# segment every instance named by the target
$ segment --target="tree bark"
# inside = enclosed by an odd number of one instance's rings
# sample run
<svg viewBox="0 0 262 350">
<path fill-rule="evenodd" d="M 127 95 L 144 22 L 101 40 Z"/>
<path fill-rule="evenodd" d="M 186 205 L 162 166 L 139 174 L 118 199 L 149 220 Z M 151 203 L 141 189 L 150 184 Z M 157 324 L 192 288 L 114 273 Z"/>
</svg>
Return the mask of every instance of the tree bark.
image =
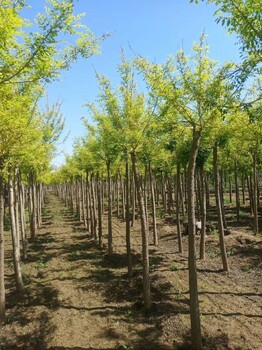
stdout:
<svg viewBox="0 0 262 350">
<path fill-rule="evenodd" d="M 229 271 L 229 270 L 226 251 L 224 237 L 224 228 L 223 221 L 221 204 L 220 185 L 220 181 L 218 168 L 217 151 L 217 143 L 213 148 L 213 162 L 215 181 L 215 191 L 216 203 L 218 222 L 219 235 L 220 245 L 221 255 L 223 267 L 224 272 L 225 271 Z"/>
<path fill-rule="evenodd" d="M 237 222 L 241 221 L 240 220 L 240 199 L 239 194 L 238 177 L 238 168 L 236 160 L 235 163 L 235 173 L 234 171 L 235 179 L 235 192 L 236 202 L 236 206 Z"/>
<path fill-rule="evenodd" d="M 111 255 L 113 254 L 113 244 L 112 225 L 112 198 L 111 179 L 111 171 L 110 162 L 107 162 L 107 172 L 108 190 L 108 254 Z"/>
<path fill-rule="evenodd" d="M 4 270 L 4 182 L 2 176 L 0 172 L 0 324 L 3 323 L 5 316 L 5 289 Z M 0 171 L 2 170 L 0 167 Z"/>
<path fill-rule="evenodd" d="M 151 199 L 152 212 L 153 228 L 153 237 L 154 245 L 157 246 L 158 246 L 158 237 L 156 221 L 156 210 L 155 199 L 155 195 L 153 179 L 152 171 L 150 161 L 149 163 L 149 177 L 150 181 Z"/>
<path fill-rule="evenodd" d="M 136 188 L 137 190 L 138 202 L 140 214 L 141 229 L 142 237 L 142 245 L 143 267 L 143 288 L 144 306 L 145 310 L 149 310 L 152 304 L 151 299 L 150 281 L 149 268 L 149 251 L 148 234 L 145 209 L 144 201 L 142 184 L 141 179 L 138 168 L 137 157 L 136 153 L 132 152 L 131 154 Z"/>
<path fill-rule="evenodd" d="M 183 253 L 183 247 L 181 230 L 180 219 L 180 196 L 179 194 L 181 186 L 181 185 L 180 164 L 178 162 L 177 166 L 176 185 L 176 223 L 177 227 L 178 243 L 179 253 Z"/>
<path fill-rule="evenodd" d="M 206 204 L 205 185 L 205 176 L 203 168 L 201 168 L 200 171 L 200 191 L 201 195 L 200 202 L 200 211 L 201 221 L 200 240 L 200 259 L 204 260 L 205 258 L 205 245 L 206 225 Z"/>
<path fill-rule="evenodd" d="M 194 186 L 195 182 L 195 169 L 196 159 L 199 147 L 200 142 L 201 132 L 193 129 L 193 141 L 188 167 L 188 184 L 187 189 L 188 197 L 187 195 L 188 207 L 188 247 L 189 253 L 188 257 L 189 275 L 190 308 L 191 330 L 192 347 L 194 350 L 198 350 L 202 349 L 202 341 L 200 319 L 198 289 L 196 258 L 195 233 L 196 233 L 195 222 L 195 202 L 194 198 L 195 190 Z"/>
<path fill-rule="evenodd" d="M 258 186 L 257 181 L 257 156 L 255 152 L 252 156 L 253 160 L 253 200 L 254 218 L 254 233 L 255 235 L 259 233 L 258 216 L 258 209 L 257 194 L 257 190 Z"/>
<path fill-rule="evenodd" d="M 126 171 L 125 169 L 126 175 L 126 196 L 125 194 L 126 200 L 125 218 L 126 222 L 126 241 L 127 257 L 128 277 L 132 279 L 133 273 L 132 257 L 131 250 L 131 243 L 130 224 L 130 192 L 129 194 L 130 188 L 130 184 L 129 165 L 128 160 L 126 160 Z"/>
<path fill-rule="evenodd" d="M 14 193 L 13 180 L 12 171 L 10 171 L 8 185 L 9 183 L 9 205 L 11 221 L 11 233 L 12 237 L 13 253 L 13 258 L 15 277 L 16 284 L 16 288 L 18 292 L 22 292 L 24 288 L 23 284 L 21 268 L 20 261 L 20 254 L 18 242 L 18 238 L 17 231 L 15 215 L 14 200 Z"/>
</svg>

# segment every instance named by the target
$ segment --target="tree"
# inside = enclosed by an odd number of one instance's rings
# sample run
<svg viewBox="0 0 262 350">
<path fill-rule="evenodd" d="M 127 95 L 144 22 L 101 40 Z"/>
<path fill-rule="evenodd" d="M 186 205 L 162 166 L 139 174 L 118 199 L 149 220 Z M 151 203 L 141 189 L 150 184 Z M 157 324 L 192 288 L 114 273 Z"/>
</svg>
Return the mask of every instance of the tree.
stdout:
<svg viewBox="0 0 262 350">
<path fill-rule="evenodd" d="M 0 37 L 1 41 L 0 58 L 0 85 L 9 83 L 16 84 L 20 84 L 20 88 L 29 83 L 35 82 L 43 80 L 47 82 L 58 77 L 60 69 L 69 69 L 72 62 L 76 61 L 77 57 L 80 55 L 85 58 L 89 57 L 93 54 L 98 52 L 98 42 L 106 36 L 97 39 L 90 30 L 81 24 L 81 19 L 82 15 L 74 15 L 73 10 L 73 0 L 48 0 L 45 13 L 38 14 L 36 21 L 37 31 L 27 33 L 26 28 L 32 24 L 21 16 L 21 10 L 26 7 L 25 1 L 14 2 L 10 0 L 0 0 Z M 71 37 L 71 43 L 65 42 Z"/>
<path fill-rule="evenodd" d="M 195 239 L 195 202 L 194 198 L 195 190 L 195 175 L 196 161 L 201 139 L 203 132 L 209 130 L 212 125 L 214 117 L 214 113 L 224 105 L 224 95 L 227 90 L 227 83 L 220 69 L 216 69 L 216 63 L 208 58 L 208 49 L 205 43 L 205 35 L 201 36 L 200 44 L 194 44 L 193 49 L 194 53 L 193 57 L 187 57 L 182 49 L 178 54 L 174 66 L 170 59 L 164 66 L 150 64 L 143 59 L 137 60 L 153 93 L 160 97 L 165 106 L 165 110 L 170 110 L 177 115 L 177 119 L 180 124 L 185 126 L 191 132 L 191 146 L 187 170 L 188 181 L 187 185 L 188 197 L 188 243 L 189 255 L 188 259 L 189 269 L 190 309 L 191 321 L 192 343 L 194 349 L 201 349 L 202 346 L 198 292 Z"/>
<path fill-rule="evenodd" d="M 208 0 L 207 3 L 213 3 L 219 7 L 214 15 L 217 17 L 216 22 L 221 24 L 228 29 L 228 33 L 236 33 L 238 36 L 241 54 L 244 60 L 241 66 L 237 68 L 234 74 L 236 74 L 237 81 L 241 83 L 245 81 L 252 74 L 261 72 L 262 50 L 261 44 L 262 40 L 261 4 L 260 0 Z M 190 0 L 190 2 L 198 3 L 200 0 Z"/>
</svg>

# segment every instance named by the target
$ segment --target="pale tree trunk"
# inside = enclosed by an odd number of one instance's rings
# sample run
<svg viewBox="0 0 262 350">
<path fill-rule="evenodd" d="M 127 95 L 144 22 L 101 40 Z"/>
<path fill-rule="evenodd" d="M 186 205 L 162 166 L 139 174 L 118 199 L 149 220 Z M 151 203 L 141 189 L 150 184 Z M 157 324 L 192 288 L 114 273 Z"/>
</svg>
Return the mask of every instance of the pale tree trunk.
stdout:
<svg viewBox="0 0 262 350">
<path fill-rule="evenodd" d="M 90 230 L 90 198 L 89 191 L 90 193 L 89 182 L 89 175 L 87 171 L 86 172 L 86 187 L 85 185 L 86 191 L 86 222 L 86 228 L 89 233 Z"/>
<path fill-rule="evenodd" d="M 144 200 L 145 210 L 147 226 L 148 232 L 149 230 L 149 220 L 148 209 L 147 192 L 147 165 L 145 165 L 145 169 L 144 184 L 143 190 L 144 196 Z M 141 179 L 141 183 L 143 183 L 142 178 Z"/>
<path fill-rule="evenodd" d="M 223 171 L 221 171 L 221 174 L 219 184 L 219 188 L 221 200 L 221 207 L 223 223 L 224 230 L 227 230 L 227 225 L 225 212 L 224 199 L 224 186 L 223 175 Z"/>
<path fill-rule="evenodd" d="M 120 185 L 122 200 L 122 216 L 123 220 L 126 220 L 126 198 L 125 189 L 124 180 L 122 180 L 121 175 L 120 173 Z M 130 198 L 129 196 L 129 200 L 130 202 Z M 130 216 L 130 212 L 129 210 L 129 214 Z M 130 183 L 130 180 L 129 181 Z M 129 204 L 130 206 L 130 203 Z"/>
<path fill-rule="evenodd" d="M 194 201 L 195 190 L 194 186 L 195 182 L 195 169 L 196 159 L 199 147 L 201 134 L 194 129 L 193 132 L 193 141 L 188 168 L 188 184 L 187 188 L 188 194 L 187 198 L 188 204 L 188 247 L 189 253 L 188 257 L 189 273 L 189 282 L 190 304 L 191 333 L 192 343 L 192 347 L 194 350 L 198 350 L 202 349 L 202 341 L 200 319 L 198 289 L 197 269 L 196 262 L 196 252 L 195 235 L 196 231 L 195 222 L 195 199 Z"/>
<path fill-rule="evenodd" d="M 201 168 L 200 171 L 200 191 L 201 195 L 200 202 L 200 211 L 201 221 L 200 240 L 200 259 L 205 259 L 205 245 L 206 225 L 206 204 L 205 185 L 205 176 L 203 168 Z"/>
<path fill-rule="evenodd" d="M 0 324 L 3 323 L 5 316 L 5 289 L 4 270 L 4 187 L 3 178 L 1 174 L 1 173 L 0 174 Z M 2 169 L 0 167 L 0 172 Z"/>
<path fill-rule="evenodd" d="M 247 183 L 249 197 L 250 209 L 250 215 L 253 215 L 254 211 L 253 199 L 253 195 L 252 182 L 251 177 L 248 176 L 250 175 L 246 175 Z"/>
<path fill-rule="evenodd" d="M 252 156 L 253 160 L 253 200 L 254 218 L 254 233 L 255 235 L 259 233 L 258 216 L 258 211 L 257 192 L 258 185 L 257 176 L 257 156 L 255 152 Z"/>
<path fill-rule="evenodd" d="M 17 231 L 15 215 L 14 190 L 12 171 L 10 171 L 8 185 L 9 183 L 9 207 L 10 209 L 11 227 L 12 242 L 13 248 L 13 259 L 15 276 L 16 286 L 18 292 L 22 292 L 24 288 L 23 284 L 21 268 L 20 261 L 20 255 L 19 246 L 18 242 L 19 238 L 17 234 Z"/>
<path fill-rule="evenodd" d="M 136 211 L 136 195 L 135 180 L 134 175 L 133 173 L 132 180 L 132 219 L 131 224 L 132 228 L 134 226 Z"/>
<path fill-rule="evenodd" d="M 98 215 L 98 240 L 99 248 L 102 248 L 102 200 L 101 195 L 102 197 L 102 192 L 101 188 L 102 186 L 101 181 L 99 178 L 99 174 L 97 174 L 97 178 L 96 182 L 97 188 L 97 201 L 98 211 L 97 209 Z"/>
<path fill-rule="evenodd" d="M 92 172 L 91 177 L 91 198 L 92 198 L 91 202 L 92 206 L 91 211 L 92 209 L 93 225 L 93 236 L 96 241 L 97 239 L 97 220 L 96 203 L 95 188 L 94 179 L 94 175 Z"/>
<path fill-rule="evenodd" d="M 25 192 L 21 177 L 21 176 L 20 172 L 18 175 L 18 182 L 19 200 L 20 220 L 20 226 L 22 242 L 23 252 L 23 259 L 27 259 L 27 249 L 28 245 L 26 231 L 26 226 L 25 207 Z"/>
<path fill-rule="evenodd" d="M 117 174 L 116 181 L 116 197 L 117 209 L 117 213 L 116 214 L 118 219 L 120 215 L 119 212 L 120 214 L 119 207 L 119 184 L 120 178 L 118 176 Z"/>
<path fill-rule="evenodd" d="M 142 238 L 142 245 L 143 267 L 143 288 L 144 306 L 145 310 L 149 310 L 152 304 L 151 299 L 150 283 L 149 266 L 149 253 L 148 232 L 147 225 L 145 208 L 144 201 L 142 184 L 141 179 L 138 168 L 137 157 L 136 153 L 132 151 L 131 156 L 133 167 L 135 182 L 136 187 L 137 191 L 138 200 L 140 215 L 141 228 Z"/>
<path fill-rule="evenodd" d="M 126 161 L 126 196 L 125 194 L 126 200 L 125 218 L 126 222 L 126 241 L 127 257 L 128 277 L 132 279 L 133 273 L 132 257 L 131 250 L 131 243 L 130 224 L 130 183 L 129 164 L 127 159 Z"/>
<path fill-rule="evenodd" d="M 205 177 L 205 185 L 206 201 L 206 208 L 209 209 L 210 207 L 210 192 L 209 179 L 210 181 L 209 177 L 210 178 L 209 174 L 206 174 Z"/>
<path fill-rule="evenodd" d="M 232 202 L 232 186 L 231 175 L 229 175 L 229 200 L 231 204 Z"/>
<path fill-rule="evenodd" d="M 156 221 L 156 210 L 155 199 L 155 195 L 153 179 L 152 171 L 150 161 L 149 163 L 149 177 L 150 181 L 151 199 L 152 212 L 153 228 L 153 237 L 154 245 L 157 246 L 158 246 L 158 235 Z"/>
<path fill-rule="evenodd" d="M 179 194 L 181 186 L 180 163 L 177 163 L 177 167 L 176 184 L 176 223 L 177 227 L 178 243 L 179 253 L 183 253 L 183 247 L 181 230 L 180 219 L 180 196 Z"/>
<path fill-rule="evenodd" d="M 242 202 L 244 206 L 246 204 L 245 189 L 245 175 L 243 171 L 242 176 Z"/>
<path fill-rule="evenodd" d="M 34 180 L 32 172 L 30 173 L 28 177 L 29 196 L 29 213 L 30 227 L 30 231 L 31 239 L 34 240 L 35 240 L 36 236 L 36 216 L 35 197 Z"/>
<path fill-rule="evenodd" d="M 240 201 L 239 194 L 238 177 L 238 168 L 236 160 L 235 163 L 235 190 L 236 206 L 237 222 L 241 221 L 240 220 Z"/>
<path fill-rule="evenodd" d="M 82 214 L 83 222 L 86 229 L 87 227 L 86 210 L 85 208 L 86 198 L 86 194 L 84 182 L 83 176 L 81 174 L 81 200 L 82 210 Z"/>
<path fill-rule="evenodd" d="M 71 178 L 70 183 L 70 209 L 72 214 L 74 214 L 74 185 L 73 178 Z"/>
<path fill-rule="evenodd" d="M 111 179 L 111 171 L 110 162 L 107 162 L 107 171 L 108 189 L 108 254 L 111 255 L 113 254 L 113 244 L 112 225 L 112 198 Z"/>
<path fill-rule="evenodd" d="M 213 148 L 213 162 L 215 181 L 215 191 L 216 203 L 218 222 L 219 235 L 220 245 L 221 255 L 223 267 L 224 272 L 225 271 L 229 271 L 225 244 L 224 235 L 224 229 L 222 212 L 221 203 L 220 184 L 220 180 L 218 168 L 217 151 L 217 143 Z"/>
<path fill-rule="evenodd" d="M 179 191 L 180 199 L 182 214 L 183 218 L 185 215 L 185 199 L 183 187 L 182 181 L 181 170 L 179 173 Z"/>
</svg>

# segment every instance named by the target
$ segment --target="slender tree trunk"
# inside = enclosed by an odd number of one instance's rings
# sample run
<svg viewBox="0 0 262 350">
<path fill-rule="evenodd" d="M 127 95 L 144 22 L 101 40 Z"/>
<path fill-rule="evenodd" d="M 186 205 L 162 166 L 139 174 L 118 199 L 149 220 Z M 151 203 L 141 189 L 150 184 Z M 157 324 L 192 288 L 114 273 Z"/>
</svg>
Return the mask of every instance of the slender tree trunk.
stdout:
<svg viewBox="0 0 262 350">
<path fill-rule="evenodd" d="M 20 253 L 19 249 L 18 240 L 17 230 L 15 217 L 14 198 L 14 191 L 13 182 L 12 171 L 10 171 L 9 178 L 9 205 L 11 221 L 11 232 L 12 236 L 13 252 L 13 259 L 15 275 L 16 287 L 18 292 L 22 292 L 24 288 L 23 284 L 21 268 L 20 261 Z"/>
<path fill-rule="evenodd" d="M 217 211 L 218 223 L 219 233 L 220 247 L 222 260 L 223 268 L 224 271 L 229 271 L 225 244 L 224 237 L 224 228 L 223 221 L 221 204 L 220 185 L 220 181 L 218 168 L 217 151 L 217 143 L 213 148 L 213 162 L 215 181 L 215 191 L 216 203 Z"/>
<path fill-rule="evenodd" d="M 131 155 L 133 167 L 135 182 L 137 191 L 139 208 L 140 214 L 141 229 L 142 237 L 142 245 L 143 267 L 143 286 L 144 306 L 145 310 L 150 310 L 152 302 L 151 301 L 150 281 L 149 268 L 149 252 L 148 233 L 147 226 L 145 209 L 144 202 L 142 184 L 141 179 L 138 168 L 137 157 L 136 153 L 132 151 Z"/>
<path fill-rule="evenodd" d="M 252 156 L 253 160 L 253 200 L 254 218 L 254 233 L 255 235 L 259 233 L 258 216 L 258 211 L 257 194 L 257 190 L 258 186 L 257 181 L 257 156 L 255 152 Z"/>
<path fill-rule="evenodd" d="M 181 180 L 180 169 L 180 165 L 181 164 L 177 163 L 177 167 L 176 184 L 176 222 L 177 226 L 178 242 L 179 253 L 183 253 L 183 247 L 181 230 L 180 219 L 180 198 L 179 193 L 181 186 Z"/>
<path fill-rule="evenodd" d="M 86 199 L 86 228 L 89 233 L 90 230 L 90 198 L 89 191 L 90 193 L 89 183 L 89 175 L 87 171 L 86 172 L 86 187 L 85 185 L 86 193 L 85 197 Z"/>
<path fill-rule="evenodd" d="M 108 254 L 111 255 L 113 254 L 113 244 L 112 225 L 112 198 L 111 179 L 111 171 L 110 162 L 107 162 L 107 171 L 108 189 Z"/>
<path fill-rule="evenodd" d="M 242 176 L 242 202 L 244 206 L 246 204 L 245 189 L 245 175 L 243 171 Z"/>
<path fill-rule="evenodd" d="M 133 173 L 132 180 L 132 219 L 131 224 L 132 228 L 134 226 L 136 211 L 136 195 L 135 180 L 134 175 Z"/>
<path fill-rule="evenodd" d="M 153 237 L 154 245 L 157 246 L 158 244 L 158 237 L 156 221 L 156 212 L 155 197 L 155 193 L 154 188 L 152 171 L 150 161 L 149 163 L 149 177 L 150 181 L 151 199 L 152 212 L 153 228 Z"/>
<path fill-rule="evenodd" d="M 126 208 L 125 212 L 126 212 L 125 218 L 126 222 L 126 241 L 127 257 L 128 277 L 132 279 L 133 273 L 132 257 L 131 248 L 131 243 L 130 224 L 130 184 L 129 165 L 128 160 L 126 160 L 126 196 L 125 194 L 126 200 Z"/>
<path fill-rule="evenodd" d="M 241 221 L 240 220 L 240 201 L 239 194 L 238 177 L 238 168 L 236 160 L 235 162 L 235 192 L 236 202 L 236 206 L 237 222 Z"/>
<path fill-rule="evenodd" d="M 232 184 L 231 177 L 229 174 L 229 198 L 231 204 L 232 202 Z"/>
<path fill-rule="evenodd" d="M 96 179 L 97 187 L 97 191 L 98 197 L 97 195 L 98 213 L 98 236 L 99 248 L 102 248 L 102 207 L 101 188 L 102 186 L 101 181 L 99 178 L 99 174 L 97 174 L 97 181 Z"/>
<path fill-rule="evenodd" d="M 95 188 L 94 179 L 94 175 L 92 172 L 91 177 L 91 179 L 90 183 L 91 187 L 91 207 L 93 222 L 93 236 L 96 241 L 97 239 L 97 221 L 96 204 Z"/>
<path fill-rule="evenodd" d="M 195 169 L 196 159 L 199 147 L 201 134 L 194 129 L 193 132 L 193 142 L 190 157 L 188 168 L 188 184 L 187 188 L 188 194 L 187 198 L 188 204 L 188 247 L 189 253 L 188 257 L 189 273 L 189 282 L 190 304 L 191 333 L 192 343 L 192 348 L 195 350 L 202 350 L 202 341 L 200 319 L 199 305 L 198 290 L 197 269 L 196 262 L 196 254 L 195 235 L 196 231 L 195 224 L 195 203 L 194 196 L 195 190 L 194 186 L 195 180 Z"/>
<path fill-rule="evenodd" d="M 219 188 L 221 201 L 221 206 L 222 214 L 223 224 L 224 230 L 227 230 L 227 225 L 225 212 L 224 199 L 224 186 L 223 175 L 223 171 L 221 171 L 221 175 L 219 184 Z"/>
<path fill-rule="evenodd" d="M 200 259 L 204 260 L 205 258 L 205 245 L 206 225 L 206 204 L 205 185 L 205 176 L 203 168 L 201 168 L 200 171 L 200 190 L 201 196 L 200 205 L 201 221 L 200 240 Z"/>
<path fill-rule="evenodd" d="M 209 177 L 210 177 L 208 173 L 205 176 L 205 185 L 206 201 L 206 208 L 209 209 L 210 207 L 210 190 Z"/>
<path fill-rule="evenodd" d="M 5 316 L 5 289 L 4 270 L 4 184 L 2 176 L 0 172 L 0 324 L 3 323 Z M 0 171 L 2 170 L 0 166 Z"/>
<path fill-rule="evenodd" d="M 28 245 L 26 231 L 26 227 L 25 208 L 25 197 L 24 188 L 21 177 L 21 175 L 19 172 L 18 177 L 18 183 L 19 199 L 20 219 L 20 226 L 22 242 L 23 252 L 23 258 L 24 260 L 27 259 L 27 249 Z"/>
</svg>

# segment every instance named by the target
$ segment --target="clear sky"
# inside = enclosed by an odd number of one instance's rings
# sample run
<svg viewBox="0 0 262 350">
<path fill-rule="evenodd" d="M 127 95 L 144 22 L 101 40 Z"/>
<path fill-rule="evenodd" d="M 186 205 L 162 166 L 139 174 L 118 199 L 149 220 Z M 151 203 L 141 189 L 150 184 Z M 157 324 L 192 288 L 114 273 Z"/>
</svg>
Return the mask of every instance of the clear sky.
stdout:
<svg viewBox="0 0 262 350">
<path fill-rule="evenodd" d="M 239 61 L 238 47 L 236 45 L 236 37 L 228 35 L 223 27 L 215 22 L 214 13 L 216 9 L 213 5 L 207 5 L 201 2 L 197 5 L 189 3 L 189 0 L 79 0 L 75 5 L 75 13 L 86 12 L 83 22 L 98 36 L 108 32 L 112 35 L 101 44 L 101 54 L 92 57 L 88 60 L 80 60 L 71 67 L 70 71 L 63 72 L 60 81 L 52 83 L 47 87 L 49 104 L 58 100 L 62 102 L 61 110 L 66 122 L 65 132 L 71 131 L 67 140 L 60 148 L 61 152 L 54 162 L 55 165 L 60 165 L 64 160 L 63 152 L 71 154 L 73 141 L 77 137 L 83 135 L 85 131 L 81 120 L 82 116 L 88 117 L 88 110 L 82 105 L 88 101 L 95 101 L 98 91 L 94 70 L 105 75 L 111 79 L 114 85 L 118 84 L 117 66 L 120 60 L 121 46 L 125 49 L 128 57 L 132 57 L 132 52 L 129 48 L 129 44 L 135 53 L 139 54 L 156 63 L 164 62 L 169 55 L 174 55 L 183 46 L 186 52 L 190 53 L 190 49 L 194 41 L 198 41 L 203 30 L 207 35 L 207 42 L 210 47 L 210 57 L 222 63 L 229 60 Z M 34 11 L 42 11 L 45 0 L 31 0 L 32 9 L 25 12 L 31 12 L 30 17 Z"/>
</svg>

